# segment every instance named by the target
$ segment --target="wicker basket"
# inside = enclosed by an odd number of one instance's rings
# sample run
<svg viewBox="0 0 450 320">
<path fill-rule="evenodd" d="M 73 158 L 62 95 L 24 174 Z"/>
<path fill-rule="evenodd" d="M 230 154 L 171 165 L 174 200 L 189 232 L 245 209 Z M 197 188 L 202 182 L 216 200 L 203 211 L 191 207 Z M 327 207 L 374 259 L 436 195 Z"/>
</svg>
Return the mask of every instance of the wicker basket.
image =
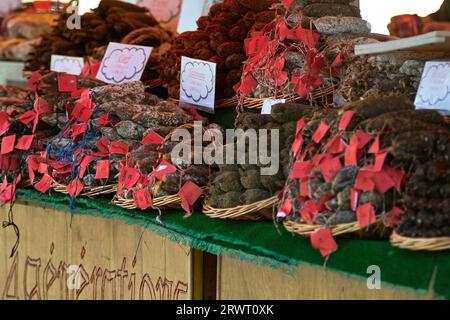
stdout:
<svg viewBox="0 0 450 320">
<path fill-rule="evenodd" d="M 309 237 L 312 233 L 324 227 L 321 225 L 311 225 L 297 222 L 291 219 L 284 220 L 284 225 L 287 231 L 297 234 L 304 237 Z M 351 223 L 335 225 L 330 227 L 331 232 L 333 236 L 337 236 L 341 235 L 366 231 L 361 229 L 357 221 Z M 375 223 L 370 226 L 370 229 L 374 229 L 372 230 L 383 228 L 385 230 L 386 228 L 384 227 L 382 215 L 378 215 Z"/>
<path fill-rule="evenodd" d="M 244 98 L 241 107 L 248 109 L 262 109 L 265 99 L 285 99 L 289 103 L 304 101 L 306 99 L 294 94 L 286 94 L 275 97 L 265 98 Z M 329 87 L 319 88 L 312 92 L 311 97 L 312 100 L 317 100 L 326 97 L 334 92 L 334 86 L 327 86 Z"/>
<path fill-rule="evenodd" d="M 400 235 L 395 232 L 393 232 L 390 239 L 390 243 L 394 246 L 399 248 L 416 251 L 435 251 L 450 250 L 450 237 L 428 238 L 415 238 L 405 237 Z"/>
<path fill-rule="evenodd" d="M 222 209 L 213 208 L 205 202 L 203 209 L 203 213 L 212 218 L 226 219 L 258 221 L 259 220 L 272 220 L 273 216 L 273 205 L 277 203 L 278 199 L 277 197 L 273 197 L 268 199 L 257 202 L 249 205 L 245 205 L 232 208 Z"/>
<path fill-rule="evenodd" d="M 78 197 L 92 197 L 100 195 L 109 194 L 113 194 L 117 192 L 117 184 L 111 184 L 102 186 L 94 187 L 84 187 L 83 190 Z M 55 181 L 53 181 L 52 189 L 57 192 L 60 193 L 68 195 L 67 189 L 67 185 L 61 184 Z"/>
<path fill-rule="evenodd" d="M 236 107 L 238 104 L 238 99 L 237 97 L 234 97 L 225 99 L 217 100 L 216 100 L 215 104 L 215 108 L 218 109 L 223 108 Z M 172 101 L 179 104 L 181 102 L 177 99 L 169 99 Z"/>
<path fill-rule="evenodd" d="M 177 195 L 171 195 L 152 199 L 152 203 L 154 208 L 162 209 L 166 208 L 170 208 L 174 209 L 177 208 L 181 208 L 181 198 Z M 116 195 L 112 201 L 113 204 L 125 209 L 129 210 L 133 210 L 138 209 L 135 204 L 134 199 L 127 199 Z"/>
</svg>

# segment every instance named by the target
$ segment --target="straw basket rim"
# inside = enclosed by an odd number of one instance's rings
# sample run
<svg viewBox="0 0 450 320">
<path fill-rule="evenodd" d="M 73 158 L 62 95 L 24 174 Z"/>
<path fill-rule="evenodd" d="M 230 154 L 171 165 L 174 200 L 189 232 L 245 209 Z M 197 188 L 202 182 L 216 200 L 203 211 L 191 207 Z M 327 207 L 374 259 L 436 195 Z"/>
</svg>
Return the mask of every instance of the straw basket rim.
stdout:
<svg viewBox="0 0 450 320">
<path fill-rule="evenodd" d="M 437 251 L 450 250 L 450 237 L 426 238 L 413 238 L 399 235 L 395 230 L 391 235 L 390 242 L 394 247 L 415 251 Z"/>
<path fill-rule="evenodd" d="M 288 219 L 283 222 L 284 226 L 288 232 L 294 233 L 304 237 L 308 237 L 316 231 L 324 227 L 320 225 L 315 224 L 313 225 L 302 223 L 297 222 L 291 219 Z M 330 226 L 332 236 L 337 236 L 357 232 L 363 230 L 360 226 L 358 221 L 349 223 L 341 224 Z M 370 225 L 370 227 L 374 226 L 378 224 L 382 223 L 383 219 L 382 215 L 376 216 L 376 222 Z"/>
<path fill-rule="evenodd" d="M 108 185 L 93 187 L 83 187 L 83 190 L 78 197 L 91 197 L 101 195 L 112 194 L 117 192 L 118 184 L 108 184 Z M 67 189 L 67 185 L 58 183 L 59 182 L 53 181 L 52 185 L 52 189 L 56 192 L 68 195 Z"/>
<path fill-rule="evenodd" d="M 243 205 L 232 208 L 219 209 L 211 206 L 205 201 L 203 208 L 203 213 L 209 217 L 214 218 L 224 219 L 259 220 L 268 219 L 267 215 L 261 214 L 260 211 L 272 207 L 279 199 L 275 196 L 270 198 L 247 205 Z"/>
</svg>

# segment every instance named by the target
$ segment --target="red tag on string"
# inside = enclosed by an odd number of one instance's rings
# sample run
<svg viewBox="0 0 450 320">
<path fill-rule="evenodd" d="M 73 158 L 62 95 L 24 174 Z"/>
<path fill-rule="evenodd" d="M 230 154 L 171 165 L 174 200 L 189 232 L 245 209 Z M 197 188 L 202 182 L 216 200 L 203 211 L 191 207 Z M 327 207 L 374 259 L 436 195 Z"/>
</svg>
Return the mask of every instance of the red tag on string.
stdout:
<svg viewBox="0 0 450 320">
<path fill-rule="evenodd" d="M 28 81 L 27 82 L 26 87 L 34 91 L 38 88 L 38 85 L 42 77 L 42 75 L 37 71 L 36 71 L 32 73 Z"/>
<path fill-rule="evenodd" d="M 283 3 L 284 7 L 288 9 L 291 5 L 293 2 L 293 0 L 282 0 L 282 5 Z"/>
<path fill-rule="evenodd" d="M 40 181 L 34 186 L 34 188 L 42 193 L 44 193 L 50 189 L 52 185 L 53 180 L 48 174 L 44 174 Z"/>
<path fill-rule="evenodd" d="M 355 135 L 353 135 L 350 140 L 350 144 L 346 147 L 345 154 L 345 166 L 356 166 L 358 163 L 357 155 L 358 145 L 358 137 Z"/>
<path fill-rule="evenodd" d="M 391 188 L 395 187 L 395 183 L 393 179 L 384 171 L 379 172 L 373 174 L 372 181 L 373 181 L 378 192 L 382 194 L 386 193 Z"/>
<path fill-rule="evenodd" d="M 302 179 L 300 183 L 300 196 L 305 197 L 307 197 L 309 195 L 308 188 L 308 183 L 309 181 L 305 179 Z"/>
<path fill-rule="evenodd" d="M 123 178 L 123 186 L 127 189 L 129 190 L 133 188 L 136 184 L 140 178 L 141 175 L 138 169 L 127 167 L 124 169 L 125 171 Z"/>
<path fill-rule="evenodd" d="M 356 214 L 359 225 L 361 229 L 364 229 L 371 225 L 375 223 L 376 221 L 375 211 L 373 207 L 370 203 L 369 203 L 361 205 L 357 209 Z"/>
<path fill-rule="evenodd" d="M 391 167 L 385 166 L 384 170 L 394 182 L 395 183 L 395 187 L 398 192 L 401 193 L 405 181 L 406 175 L 406 173 L 404 171 L 397 169 Z"/>
<path fill-rule="evenodd" d="M 380 138 L 381 137 L 377 136 L 371 146 L 368 151 L 369 154 L 377 154 L 379 152 L 380 148 Z"/>
<path fill-rule="evenodd" d="M 303 143 L 304 141 L 302 136 L 296 136 L 296 137 L 291 147 L 291 150 L 295 158 L 300 152 L 301 152 Z"/>
<path fill-rule="evenodd" d="M 34 111 L 30 110 L 29 110 L 18 117 L 17 120 L 26 125 L 27 125 L 31 122 L 36 118 L 36 114 Z"/>
<path fill-rule="evenodd" d="M 52 8 L 52 2 L 50 1 L 34 1 L 33 4 L 36 10 L 47 11 L 45 12 L 50 12 Z"/>
<path fill-rule="evenodd" d="M 320 142 L 327 133 L 329 129 L 329 126 L 324 122 L 322 120 L 319 126 L 313 135 L 312 139 L 316 144 Z"/>
<path fill-rule="evenodd" d="M 373 173 L 369 171 L 361 170 L 360 170 L 357 175 L 356 181 L 355 184 L 355 188 L 362 191 L 367 192 L 374 190 L 375 186 L 375 184 L 372 179 L 373 177 Z"/>
<path fill-rule="evenodd" d="M 339 157 L 334 157 L 336 158 L 327 159 L 321 162 L 320 165 L 320 169 L 325 181 L 327 182 L 331 182 L 335 177 L 337 173 L 341 170 L 342 166 Z"/>
<path fill-rule="evenodd" d="M 148 188 L 145 188 L 140 190 L 133 192 L 133 197 L 135 204 L 138 209 L 145 210 L 153 206 L 152 197 Z"/>
<path fill-rule="evenodd" d="M 340 121 L 339 126 L 339 131 L 345 131 L 350 123 L 354 115 L 354 111 L 345 111 Z"/>
<path fill-rule="evenodd" d="M 10 126 L 9 117 L 7 113 L 5 112 L 0 112 L 0 136 L 4 134 L 9 128 Z"/>
<path fill-rule="evenodd" d="M 38 116 L 39 115 L 40 115 L 53 112 L 52 111 L 52 110 L 48 105 L 46 101 L 42 98 L 37 96 L 37 94 L 36 94 L 33 107 Z"/>
<path fill-rule="evenodd" d="M 73 118 L 85 123 L 88 122 L 92 114 L 92 109 L 80 103 L 77 103 L 74 108 L 72 112 L 72 116 Z"/>
<path fill-rule="evenodd" d="M 84 157 L 80 164 L 80 169 L 79 176 L 80 178 L 84 177 L 84 175 L 86 171 L 87 168 L 92 161 L 94 161 L 95 158 L 93 156 L 89 155 L 88 155 Z"/>
<path fill-rule="evenodd" d="M 58 88 L 59 92 L 70 92 L 77 91 L 77 77 L 73 75 L 65 74 L 59 74 L 58 77 Z"/>
<path fill-rule="evenodd" d="M 371 139 L 370 135 L 369 135 L 362 131 L 361 130 L 357 130 L 355 133 L 355 134 L 358 138 L 358 149 L 362 149 L 363 148 L 369 143 Z"/>
<path fill-rule="evenodd" d="M 104 127 L 110 125 L 110 121 L 111 117 L 109 114 L 101 114 L 97 120 L 97 124 Z"/>
<path fill-rule="evenodd" d="M 298 136 L 301 132 L 302 128 L 303 129 L 305 122 L 305 120 L 306 119 L 302 118 L 297 122 L 296 129 L 296 136 Z"/>
<path fill-rule="evenodd" d="M 314 167 L 309 161 L 298 161 L 300 162 L 295 162 L 292 167 L 290 178 L 293 179 L 303 179 L 308 177 Z"/>
<path fill-rule="evenodd" d="M 7 154 L 13 151 L 14 149 L 16 137 L 16 135 L 11 135 L 3 137 L 1 144 L 1 153 L 2 155 Z"/>
<path fill-rule="evenodd" d="M 96 143 L 96 146 L 99 151 L 100 152 L 104 154 L 108 154 L 109 152 L 109 142 L 108 138 L 104 136 L 105 137 L 100 138 Z"/>
<path fill-rule="evenodd" d="M 325 257 L 336 251 L 338 247 L 331 233 L 330 229 L 320 229 L 311 234 L 311 244 L 315 249 L 320 250 L 322 256 Z"/>
<path fill-rule="evenodd" d="M 331 68 L 337 68 L 341 66 L 342 64 L 343 59 L 342 58 L 342 52 L 338 52 L 340 53 L 336 56 L 331 65 Z"/>
<path fill-rule="evenodd" d="M 127 155 L 128 153 L 129 146 L 126 143 L 118 141 L 115 141 L 111 143 L 109 150 L 110 153 L 114 154 Z"/>
<path fill-rule="evenodd" d="M 180 197 L 182 201 L 182 207 L 187 213 L 189 216 L 191 213 L 191 209 L 200 197 L 202 194 L 202 189 L 194 183 L 190 181 L 187 181 L 182 187 L 179 191 L 178 194 Z"/>
<path fill-rule="evenodd" d="M 84 133 L 85 133 L 86 129 L 86 124 L 84 123 L 80 123 L 82 124 L 74 124 L 73 126 L 72 133 L 72 137 L 74 138 Z"/>
<path fill-rule="evenodd" d="M 16 149 L 21 150 L 29 150 L 32 144 L 34 137 L 34 135 L 25 135 L 21 137 L 20 137 L 15 147 Z"/>
<path fill-rule="evenodd" d="M 164 138 L 162 138 L 159 134 L 152 130 L 150 130 L 146 136 L 142 139 L 141 144 L 146 145 L 160 145 L 164 142 Z"/>
<path fill-rule="evenodd" d="M 313 201 L 309 200 L 307 201 L 306 201 L 303 207 L 300 211 L 300 214 L 303 219 L 309 224 L 312 224 L 314 218 L 319 212 L 317 207 L 314 203 Z"/>
<path fill-rule="evenodd" d="M 248 95 L 257 87 L 258 83 L 251 74 L 247 74 L 241 83 L 237 91 L 245 95 Z"/>
<path fill-rule="evenodd" d="M 66 189 L 70 197 L 78 197 L 84 188 L 83 184 L 81 182 L 78 178 L 76 178 L 68 185 Z"/>
<path fill-rule="evenodd" d="M 401 222 L 402 215 L 404 214 L 404 210 L 400 209 L 402 208 L 394 207 L 388 214 L 388 226 L 392 228 L 396 228 Z"/>
<path fill-rule="evenodd" d="M 175 167 L 173 165 L 166 161 L 164 161 L 152 172 L 152 176 L 161 181 L 163 180 L 166 174 L 173 173 L 177 171 Z"/>
<path fill-rule="evenodd" d="M 96 162 L 96 172 L 95 179 L 108 179 L 110 174 L 110 161 L 108 160 L 101 160 Z"/>
</svg>

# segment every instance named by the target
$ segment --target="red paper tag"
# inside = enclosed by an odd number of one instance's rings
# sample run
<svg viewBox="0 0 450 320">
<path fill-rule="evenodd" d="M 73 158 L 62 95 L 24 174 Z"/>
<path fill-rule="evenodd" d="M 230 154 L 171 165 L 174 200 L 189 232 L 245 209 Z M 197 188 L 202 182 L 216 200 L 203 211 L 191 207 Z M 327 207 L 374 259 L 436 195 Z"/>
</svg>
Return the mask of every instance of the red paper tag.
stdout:
<svg viewBox="0 0 450 320">
<path fill-rule="evenodd" d="M 86 171 L 87 168 L 92 161 L 94 161 L 95 158 L 93 156 L 89 155 L 88 155 L 84 157 L 80 164 L 80 169 L 79 176 L 80 178 L 84 177 L 84 175 Z"/>
<path fill-rule="evenodd" d="M 302 128 L 303 129 L 305 122 L 305 120 L 306 119 L 302 118 L 297 122 L 296 129 L 296 136 L 298 136 L 301 132 Z"/>
<path fill-rule="evenodd" d="M 320 142 L 327 133 L 329 129 L 329 126 L 324 122 L 322 120 L 319 126 L 313 135 L 312 139 L 316 144 Z"/>
<path fill-rule="evenodd" d="M 300 162 L 295 162 L 292 167 L 290 179 L 303 179 L 308 177 L 312 170 L 314 166 L 308 161 L 298 161 Z"/>
<path fill-rule="evenodd" d="M 135 204 L 138 209 L 145 210 L 153 206 L 152 198 L 150 192 L 148 188 L 144 188 L 133 193 L 133 197 Z"/>
<path fill-rule="evenodd" d="M 306 201 L 303 207 L 300 211 L 300 214 L 303 219 L 309 224 L 312 224 L 314 218 L 319 212 L 317 207 L 314 203 L 313 201 L 309 200 L 307 201 Z"/>
<path fill-rule="evenodd" d="M 339 135 L 336 135 L 332 137 L 326 145 L 325 148 L 326 151 L 327 149 L 329 153 L 334 155 L 336 154 L 340 154 L 344 152 L 345 152 L 346 146 L 345 144 Z"/>
<path fill-rule="evenodd" d="M 80 103 L 77 103 L 74 108 L 72 112 L 72 117 L 85 123 L 88 122 L 92 114 L 92 109 Z"/>
<path fill-rule="evenodd" d="M 44 193 L 50 189 L 52 185 L 53 180 L 48 174 L 44 174 L 44 175 L 40 181 L 34 186 L 34 188 L 42 193 Z"/>
<path fill-rule="evenodd" d="M 110 153 L 115 154 L 127 155 L 128 153 L 129 146 L 126 143 L 118 141 L 115 141 L 111 143 L 109 151 Z"/>
<path fill-rule="evenodd" d="M 293 209 L 292 204 L 290 199 L 285 199 L 282 204 L 278 209 L 277 214 L 277 218 L 281 218 L 282 219 L 290 215 Z"/>
<path fill-rule="evenodd" d="M 245 76 L 245 77 L 238 88 L 238 92 L 239 92 L 245 95 L 248 95 L 257 87 L 258 83 L 250 73 Z"/>
<path fill-rule="evenodd" d="M 342 52 L 340 52 L 335 58 L 332 63 L 331 66 L 331 68 L 337 68 L 341 66 L 342 64 L 343 59 L 342 56 Z M 345 130 L 344 128 L 343 130 Z"/>
<path fill-rule="evenodd" d="M 16 119 L 26 125 L 33 121 L 36 117 L 36 113 L 34 111 L 30 110 L 17 117 L 19 118 Z"/>
<path fill-rule="evenodd" d="M 383 194 L 393 187 L 395 187 L 395 183 L 393 179 L 384 171 L 379 172 L 373 174 L 372 181 L 373 181 L 378 192 L 382 193 Z"/>
<path fill-rule="evenodd" d="M 339 157 L 336 157 L 331 159 L 327 159 L 321 162 L 320 167 L 321 172 L 326 182 L 331 182 L 339 171 L 340 171 L 342 167 Z"/>
<path fill-rule="evenodd" d="M 84 188 L 83 184 L 81 182 L 78 178 L 76 178 L 66 187 L 67 191 L 71 198 L 72 197 L 77 197 L 81 193 Z"/>
<path fill-rule="evenodd" d="M 58 88 L 59 92 L 72 92 L 77 90 L 77 77 L 73 75 L 65 74 L 59 74 L 58 77 Z"/>
<path fill-rule="evenodd" d="M 289 8 L 291 5 L 293 1 L 294 0 L 282 0 L 282 4 L 283 4 L 285 8 Z"/>
<path fill-rule="evenodd" d="M 138 169 L 127 167 L 124 168 L 124 169 L 123 184 L 124 187 L 129 190 L 133 188 L 136 184 L 140 178 L 141 175 Z"/>
<path fill-rule="evenodd" d="M 163 161 L 152 173 L 153 176 L 157 179 L 161 181 L 163 180 L 166 174 L 172 173 L 176 172 L 176 168 L 171 164 L 166 161 Z"/>
<path fill-rule="evenodd" d="M 107 114 L 101 114 L 97 120 L 98 125 L 102 126 L 106 126 L 110 125 L 110 122 L 111 116 Z"/>
<path fill-rule="evenodd" d="M 196 202 L 202 194 L 202 189 L 194 183 L 190 181 L 187 181 L 182 187 L 179 191 L 178 194 L 180 197 L 182 201 L 182 207 L 187 213 L 189 216 L 191 213 L 191 209 L 192 207 Z"/>
<path fill-rule="evenodd" d="M 376 172 L 380 172 L 382 169 L 384 165 L 385 160 L 387 156 L 387 152 L 381 152 L 376 155 L 375 163 L 373 169 Z"/>
<path fill-rule="evenodd" d="M 34 137 L 34 135 L 25 135 L 21 137 L 20 137 L 15 147 L 16 149 L 21 150 L 29 150 L 32 144 Z"/>
<path fill-rule="evenodd" d="M 164 138 L 163 138 L 153 130 L 150 130 L 146 136 L 142 139 L 141 144 L 146 145 L 160 145 L 164 142 Z"/>
<path fill-rule="evenodd" d="M 369 171 L 361 170 L 360 170 L 357 175 L 356 181 L 355 184 L 355 188 L 362 191 L 367 192 L 374 190 L 375 186 L 375 184 L 372 179 L 373 177 L 373 173 Z"/>
<path fill-rule="evenodd" d="M 394 207 L 388 214 L 388 226 L 392 228 L 396 228 L 401 222 L 401 218 L 405 211 L 397 207 Z"/>
<path fill-rule="evenodd" d="M 3 137 L 1 144 L 1 154 L 7 154 L 13 151 L 14 149 L 16 137 L 16 135 L 11 135 Z"/>
<path fill-rule="evenodd" d="M 302 179 L 300 183 L 300 196 L 303 197 L 307 197 L 309 195 L 308 184 L 308 180 L 306 179 Z"/>
<path fill-rule="evenodd" d="M 354 111 L 350 111 L 352 110 L 344 112 L 344 113 L 340 121 L 339 126 L 339 131 L 345 131 L 350 123 L 354 115 Z"/>
<path fill-rule="evenodd" d="M 358 207 L 356 213 L 357 219 L 359 223 L 360 228 L 363 229 L 375 223 L 376 221 L 375 211 L 371 204 L 367 203 L 362 205 Z"/>
<path fill-rule="evenodd" d="M 320 250 L 322 256 L 325 257 L 336 251 L 338 247 L 337 244 L 332 236 L 330 229 L 320 229 L 311 234 L 311 243 L 314 249 Z"/>
<path fill-rule="evenodd" d="M 109 149 L 108 144 L 109 146 L 109 141 L 107 137 L 103 136 L 105 137 L 100 138 L 96 143 L 96 146 L 99 151 L 100 152 L 104 154 L 108 154 L 109 153 Z"/>
<path fill-rule="evenodd" d="M 32 73 L 28 81 L 27 82 L 26 87 L 32 90 L 36 90 L 38 87 L 38 85 L 42 77 L 42 75 L 37 71 L 36 71 Z"/>
<path fill-rule="evenodd" d="M 47 11 L 47 12 L 51 11 L 52 6 L 52 2 L 50 1 L 34 1 L 33 4 L 36 10 Z"/>
<path fill-rule="evenodd" d="M 110 161 L 108 160 L 100 160 L 102 161 L 97 161 L 96 166 L 96 172 L 95 179 L 108 179 L 110 174 Z"/>
<path fill-rule="evenodd" d="M 358 137 L 355 135 L 353 135 L 350 140 L 350 144 L 347 147 L 345 151 L 345 166 L 354 166 L 358 164 L 357 149 L 358 151 Z"/>
<path fill-rule="evenodd" d="M 370 135 L 369 135 L 362 131 L 361 130 L 357 130 L 355 133 L 355 134 L 358 138 L 358 149 L 362 149 L 363 148 L 369 143 L 371 139 Z"/>
<path fill-rule="evenodd" d="M 73 126 L 72 133 L 72 137 L 74 138 L 84 133 L 86 129 L 86 124 L 84 123 L 80 123 L 82 124 L 74 124 Z"/>
<path fill-rule="evenodd" d="M 7 113 L 5 112 L 0 112 L 0 136 L 4 134 L 9 128 L 10 126 L 9 117 Z"/>
<path fill-rule="evenodd" d="M 291 149 L 294 156 L 295 157 L 301 152 L 302 146 L 304 141 L 302 136 L 296 136 L 296 137 L 292 145 Z"/>
<path fill-rule="evenodd" d="M 369 154 L 377 154 L 379 152 L 380 148 L 380 138 L 381 137 L 377 136 L 371 146 L 368 151 Z"/>
<path fill-rule="evenodd" d="M 358 206 L 359 198 L 359 191 L 353 188 L 352 188 L 350 192 L 350 205 L 352 210 L 355 212 Z"/>
<path fill-rule="evenodd" d="M 35 111 L 38 115 L 40 115 L 53 112 L 52 111 L 52 110 L 48 105 L 46 101 L 42 98 L 37 96 L 37 94 L 36 94 L 33 107 Z M 35 122 L 37 122 L 36 120 Z M 35 124 L 36 126 L 36 123 Z"/>
<path fill-rule="evenodd" d="M 395 183 L 395 187 L 398 192 L 401 193 L 405 180 L 406 174 L 404 171 L 393 168 L 386 166 L 385 166 L 384 170 L 394 182 Z"/>
</svg>

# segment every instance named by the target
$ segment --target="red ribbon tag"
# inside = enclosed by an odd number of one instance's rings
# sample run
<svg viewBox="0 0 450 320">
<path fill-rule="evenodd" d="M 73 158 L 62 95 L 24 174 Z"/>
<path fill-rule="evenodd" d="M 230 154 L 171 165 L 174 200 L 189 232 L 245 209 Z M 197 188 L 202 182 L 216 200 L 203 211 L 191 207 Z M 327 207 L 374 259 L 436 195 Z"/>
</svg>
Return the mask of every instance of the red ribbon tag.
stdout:
<svg viewBox="0 0 450 320">
<path fill-rule="evenodd" d="M 321 172 L 326 182 L 330 182 L 335 178 L 336 174 L 340 171 L 342 167 L 339 157 L 334 157 L 336 158 L 327 159 L 321 162 L 320 167 Z"/>
<path fill-rule="evenodd" d="M 110 161 L 108 160 L 100 160 L 102 161 L 97 161 L 96 166 L 96 172 L 95 179 L 108 179 L 110 174 Z"/>
<path fill-rule="evenodd" d="M 76 178 L 66 187 L 67 191 L 71 198 L 72 197 L 78 197 L 84 188 L 83 184 L 81 182 L 78 178 Z"/>
<path fill-rule="evenodd" d="M 84 123 L 80 123 L 82 124 L 74 124 L 73 126 L 72 133 L 72 137 L 74 138 L 81 134 L 85 133 L 86 129 L 86 124 Z"/>
<path fill-rule="evenodd" d="M 166 161 L 162 161 L 158 166 L 152 173 L 152 176 L 161 181 L 163 180 L 166 174 L 168 174 L 173 173 L 177 171 L 175 167 L 173 165 Z"/>
<path fill-rule="evenodd" d="M 148 188 L 144 188 L 133 193 L 133 197 L 135 204 L 138 209 L 145 210 L 153 206 L 152 197 Z"/>
<path fill-rule="evenodd" d="M 245 77 L 238 88 L 238 92 L 239 92 L 245 95 L 248 95 L 257 87 L 258 83 L 250 73 L 245 76 Z"/>
<path fill-rule="evenodd" d="M 42 75 L 37 71 L 36 71 L 32 73 L 28 81 L 27 82 L 26 87 L 34 91 L 38 88 L 38 85 L 42 77 Z"/>
<path fill-rule="evenodd" d="M 59 74 L 58 77 L 58 88 L 59 92 L 72 92 L 77 90 L 77 77 L 73 75 L 65 74 Z"/>
<path fill-rule="evenodd" d="M 111 117 L 109 114 L 101 114 L 97 120 L 97 124 L 104 127 L 110 125 L 110 121 Z"/>
<path fill-rule="evenodd" d="M 146 145 L 160 145 L 164 142 L 164 138 L 163 138 L 153 130 L 150 130 L 146 136 L 142 139 L 141 144 Z"/>
<path fill-rule="evenodd" d="M 190 181 L 187 181 L 182 187 L 179 191 L 178 194 L 180 197 L 182 201 L 182 207 L 187 213 L 189 216 L 191 213 L 191 209 L 200 197 L 202 194 L 202 189 L 194 183 Z"/>
<path fill-rule="evenodd" d="M 382 194 L 386 193 L 391 188 L 395 187 L 395 183 L 393 179 L 384 171 L 374 173 L 372 179 L 378 192 Z"/>
<path fill-rule="evenodd" d="M 42 193 L 44 193 L 50 189 L 52 185 L 53 180 L 52 179 L 48 174 L 44 174 L 40 181 L 34 186 L 34 188 Z"/>
<path fill-rule="evenodd" d="M 111 143 L 109 151 L 110 153 L 115 154 L 127 155 L 128 153 L 129 146 L 126 143 L 118 141 L 115 141 Z"/>
<path fill-rule="evenodd" d="M 1 154 L 7 154 L 13 151 L 14 149 L 15 142 L 16 138 L 16 135 L 11 135 L 3 137 L 1 145 Z"/>
<path fill-rule="evenodd" d="M 314 166 L 308 161 L 298 161 L 293 164 L 290 178 L 293 179 L 302 179 L 307 178 L 310 174 Z"/>
<path fill-rule="evenodd" d="M 368 151 L 369 154 L 377 154 L 379 152 L 380 148 L 380 138 L 381 137 L 377 136 L 371 146 Z"/>
<path fill-rule="evenodd" d="M 4 134 L 9 128 L 10 126 L 9 117 L 7 113 L 5 112 L 0 112 L 0 136 Z"/>
<path fill-rule="evenodd" d="M 34 105 L 33 105 L 35 112 L 38 114 L 36 115 L 40 115 L 53 112 L 52 111 L 52 110 L 48 105 L 47 103 L 43 98 L 39 97 L 37 95 L 35 96 Z M 36 126 L 36 123 L 35 124 Z"/>
<path fill-rule="evenodd" d="M 127 189 L 129 190 L 133 188 L 139 180 L 141 175 L 138 169 L 127 167 L 125 167 L 124 170 L 125 170 L 123 178 L 123 186 Z"/>
<path fill-rule="evenodd" d="M 355 134 L 358 138 L 358 149 L 362 149 L 369 143 L 371 139 L 370 135 L 369 135 L 364 132 L 360 130 L 357 130 L 355 133 Z"/>
<path fill-rule="evenodd" d="M 27 125 L 31 122 L 36 118 L 36 114 L 34 111 L 30 110 L 29 110 L 18 117 L 17 120 L 21 122 L 26 125 Z"/>
<path fill-rule="evenodd" d="M 296 136 L 298 136 L 301 132 L 302 128 L 303 129 L 305 122 L 305 120 L 306 119 L 302 118 L 297 122 L 296 129 Z"/>
<path fill-rule="evenodd" d="M 314 249 L 320 250 L 322 256 L 325 257 L 336 251 L 338 247 L 331 233 L 330 229 L 320 229 L 311 234 L 311 243 Z"/>
<path fill-rule="evenodd" d="M 309 195 L 308 186 L 308 180 L 306 179 L 302 179 L 300 183 L 300 196 L 303 197 L 307 197 Z"/>
<path fill-rule="evenodd" d="M 32 144 L 34 137 L 34 135 L 25 135 L 21 137 L 20 137 L 15 147 L 16 149 L 21 150 L 29 150 Z"/>
<path fill-rule="evenodd" d="M 389 227 L 394 228 L 396 228 L 401 222 L 401 218 L 404 213 L 404 210 L 400 209 L 402 208 L 394 207 L 388 214 L 388 223 Z"/>
<path fill-rule="evenodd" d="M 88 155 L 84 157 L 80 164 L 80 169 L 79 176 L 80 178 L 84 177 L 84 175 L 86 171 L 87 168 L 92 161 L 94 161 L 95 158 L 93 156 L 89 155 Z"/>
<path fill-rule="evenodd" d="M 367 192 L 374 190 L 375 186 L 375 184 L 372 179 L 374 174 L 370 171 L 360 170 L 357 175 L 357 176 L 355 184 L 355 188 L 362 191 Z"/>
<path fill-rule="evenodd" d="M 324 122 L 322 120 L 319 126 L 313 135 L 312 140 L 317 144 L 320 142 L 327 133 L 329 129 L 329 126 Z"/>
<path fill-rule="evenodd" d="M 319 212 L 317 207 L 314 203 L 313 201 L 309 200 L 307 201 L 306 201 L 303 207 L 300 211 L 300 214 L 303 219 L 309 224 L 312 224 L 314 218 Z"/>
<path fill-rule="evenodd" d="M 339 131 L 345 131 L 350 123 L 354 115 L 354 111 L 349 110 L 349 111 L 344 112 L 344 113 L 340 121 L 339 126 Z"/>
<path fill-rule="evenodd" d="M 85 123 L 88 122 L 92 114 L 92 109 L 80 103 L 77 103 L 74 108 L 72 112 L 72 116 L 73 118 Z"/>
<path fill-rule="evenodd" d="M 302 146 L 304 141 L 302 136 L 296 136 L 296 137 L 292 145 L 291 149 L 294 156 L 295 157 L 301 152 Z"/>
<path fill-rule="evenodd" d="M 350 144 L 346 147 L 345 154 L 345 166 L 353 166 L 357 165 L 358 161 L 357 157 L 358 143 L 358 137 L 355 135 L 353 135 L 350 140 Z"/>
<path fill-rule="evenodd" d="M 396 169 L 391 167 L 385 166 L 384 170 L 394 182 L 395 183 L 395 187 L 398 192 L 401 193 L 405 180 L 406 174 L 404 171 Z"/>
<path fill-rule="evenodd" d="M 362 205 L 358 207 L 356 213 L 357 219 L 359 223 L 360 228 L 363 229 L 375 223 L 376 221 L 375 211 L 371 204 L 367 203 Z"/>
</svg>

